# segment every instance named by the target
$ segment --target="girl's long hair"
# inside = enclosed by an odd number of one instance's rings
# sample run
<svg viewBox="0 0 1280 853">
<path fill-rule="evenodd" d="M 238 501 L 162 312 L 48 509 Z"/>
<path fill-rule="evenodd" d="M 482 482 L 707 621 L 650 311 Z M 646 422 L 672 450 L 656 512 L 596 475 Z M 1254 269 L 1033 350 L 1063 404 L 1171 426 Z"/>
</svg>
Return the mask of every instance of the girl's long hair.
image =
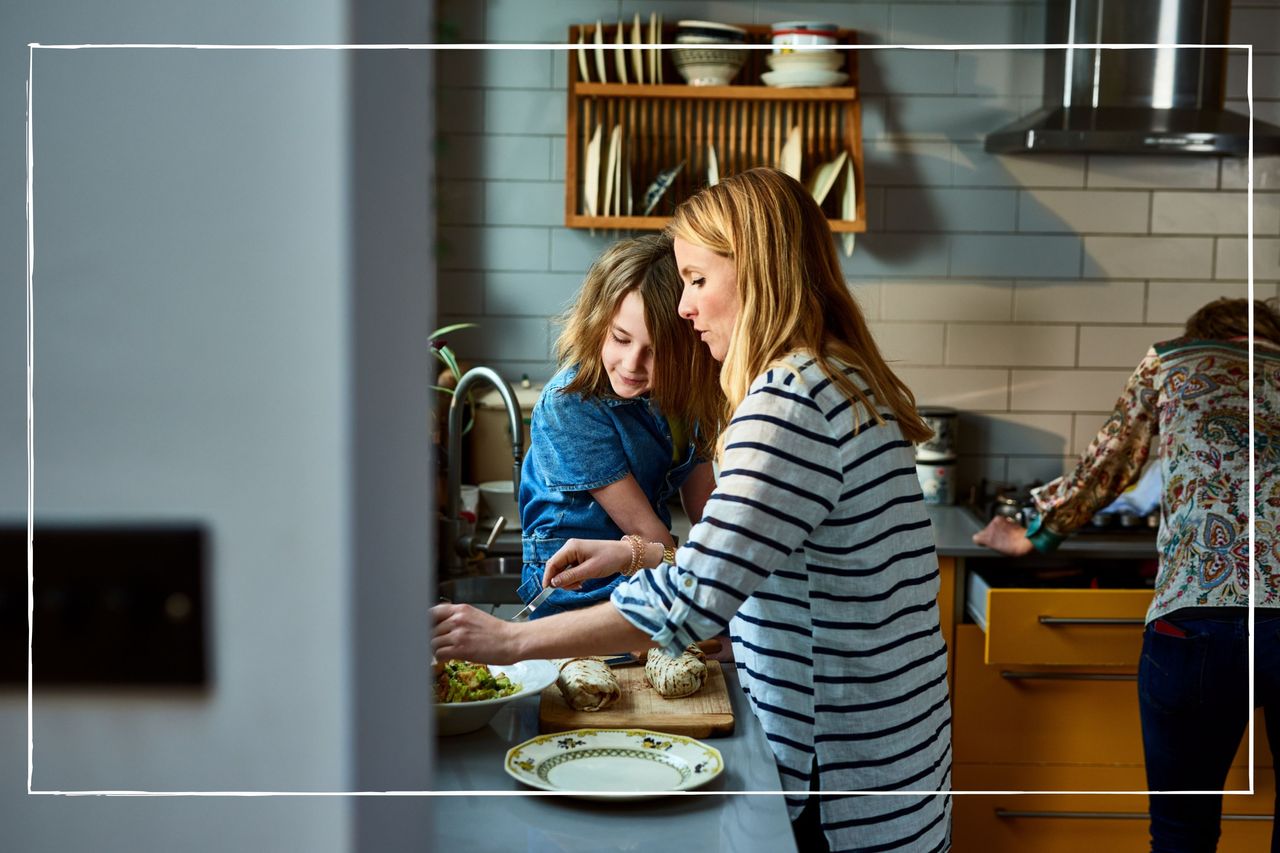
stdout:
<svg viewBox="0 0 1280 853">
<path fill-rule="evenodd" d="M 685 200 L 677 209 L 667 233 L 731 259 L 735 263 L 740 307 L 719 378 L 726 397 L 723 423 L 746 396 L 753 379 L 795 350 L 817 355 L 820 368 L 845 396 L 880 423 L 885 420 L 869 398 L 890 410 L 906 439 L 917 444 L 933 434 L 918 414 L 913 394 L 886 364 L 841 271 L 828 221 L 807 190 L 796 180 L 775 169 L 757 168 L 733 175 Z M 833 359 L 855 368 L 867 392 L 831 363 Z"/>
<path fill-rule="evenodd" d="M 628 292 L 637 291 L 643 301 L 645 321 L 655 357 L 650 394 L 665 415 L 682 419 L 687 426 L 699 457 L 711 458 L 720 430 L 723 394 L 719 386 L 719 366 L 696 336 L 690 323 L 680 318 L 677 311 L 682 287 L 672 252 L 670 236 L 656 234 L 620 241 L 608 247 L 591 266 L 574 304 L 557 320 L 562 327 L 554 348 L 560 366 L 578 364 L 578 372 L 563 392 L 601 397 L 614 395 L 600 355 L 617 311 Z"/>
</svg>

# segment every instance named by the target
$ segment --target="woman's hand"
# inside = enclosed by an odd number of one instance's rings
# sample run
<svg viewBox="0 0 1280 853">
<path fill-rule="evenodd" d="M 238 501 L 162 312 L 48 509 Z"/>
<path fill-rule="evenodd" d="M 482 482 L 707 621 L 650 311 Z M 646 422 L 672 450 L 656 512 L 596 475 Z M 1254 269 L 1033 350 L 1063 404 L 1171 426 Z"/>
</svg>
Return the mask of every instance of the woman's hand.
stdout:
<svg viewBox="0 0 1280 853">
<path fill-rule="evenodd" d="M 1006 556 L 1015 557 L 1025 556 L 1035 549 L 1031 541 L 1027 538 L 1025 529 L 1004 516 L 997 516 L 984 528 L 972 536 L 972 542 L 990 548 Z"/>
<path fill-rule="evenodd" d="M 520 625 L 499 619 L 467 605 L 445 603 L 434 606 L 431 610 L 434 626 L 432 644 L 435 657 L 440 661 L 459 660 L 489 664 L 510 664 L 521 659 L 518 642 Z"/>
<path fill-rule="evenodd" d="M 547 561 L 544 572 L 543 589 L 552 586 L 563 589 L 577 589 L 582 582 L 594 578 L 603 578 L 628 569 L 631 564 L 632 553 L 630 544 L 625 541 L 569 539 L 562 548 Z"/>
</svg>

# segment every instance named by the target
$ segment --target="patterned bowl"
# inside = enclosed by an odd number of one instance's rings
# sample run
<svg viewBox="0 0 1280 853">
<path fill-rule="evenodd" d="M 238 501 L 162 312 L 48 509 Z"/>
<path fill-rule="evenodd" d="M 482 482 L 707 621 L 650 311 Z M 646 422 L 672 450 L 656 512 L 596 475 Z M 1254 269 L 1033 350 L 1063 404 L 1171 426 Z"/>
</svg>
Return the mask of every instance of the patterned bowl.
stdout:
<svg viewBox="0 0 1280 853">
<path fill-rule="evenodd" d="M 745 51 L 720 47 L 699 46 L 676 48 L 672 50 L 672 59 L 677 69 L 690 86 L 727 85 L 736 76 L 744 63 L 746 56 Z"/>
</svg>

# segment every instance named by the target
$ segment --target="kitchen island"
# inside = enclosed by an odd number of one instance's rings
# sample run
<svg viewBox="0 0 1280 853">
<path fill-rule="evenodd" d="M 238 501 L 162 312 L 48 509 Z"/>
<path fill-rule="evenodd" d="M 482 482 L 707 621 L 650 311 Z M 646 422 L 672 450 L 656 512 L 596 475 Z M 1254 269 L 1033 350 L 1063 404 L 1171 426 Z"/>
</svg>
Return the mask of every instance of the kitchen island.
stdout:
<svg viewBox="0 0 1280 853">
<path fill-rule="evenodd" d="M 533 695 L 509 704 L 481 731 L 436 739 L 435 790 L 450 793 L 435 798 L 436 849 L 474 853 L 521 851 L 671 851 L 675 846 L 700 853 L 759 851 L 770 853 L 795 853 L 796 849 L 776 767 L 762 730 L 741 691 L 733 667 L 723 669 L 735 718 L 735 730 L 730 736 L 701 739 L 722 753 L 725 769 L 716 779 L 694 792 L 629 802 L 589 801 L 531 789 L 507 775 L 503 768 L 507 750 L 537 735 L 539 698 Z M 764 793 L 732 794 L 741 790 Z"/>
</svg>

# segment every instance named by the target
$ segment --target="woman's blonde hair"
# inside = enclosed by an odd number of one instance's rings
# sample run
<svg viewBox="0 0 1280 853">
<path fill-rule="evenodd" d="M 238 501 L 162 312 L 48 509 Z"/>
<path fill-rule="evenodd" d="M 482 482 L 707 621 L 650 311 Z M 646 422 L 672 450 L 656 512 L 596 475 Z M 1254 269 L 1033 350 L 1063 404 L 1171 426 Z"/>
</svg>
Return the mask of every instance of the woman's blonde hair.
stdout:
<svg viewBox="0 0 1280 853">
<path fill-rule="evenodd" d="M 1198 309 L 1186 321 L 1184 333 L 1189 337 L 1214 340 L 1223 340 L 1235 337 L 1245 337 L 1251 334 L 1248 315 L 1249 303 L 1247 299 L 1219 298 Z M 1274 304 L 1276 300 L 1253 300 L 1254 316 L 1252 333 L 1254 337 L 1280 345 L 1280 315 Z"/>
<path fill-rule="evenodd" d="M 914 395 L 886 364 L 841 271 L 828 222 L 808 191 L 798 181 L 775 169 L 757 168 L 736 174 L 690 197 L 676 209 L 668 233 L 730 259 L 735 263 L 740 306 L 720 376 L 727 401 L 723 422 L 745 397 L 754 378 L 798 349 L 815 355 L 824 374 L 852 401 L 881 423 L 885 421 L 860 387 L 831 362 L 831 358 L 855 368 L 877 402 L 891 412 L 908 442 L 926 441 L 933 433 L 917 413 Z"/>
<path fill-rule="evenodd" d="M 657 234 L 620 241 L 607 248 L 591 266 L 572 307 L 557 320 L 562 328 L 554 349 L 560 366 L 578 365 L 577 375 L 562 391 L 590 396 L 613 396 L 612 387 L 600 356 L 619 306 L 630 292 L 637 291 L 643 303 L 645 323 L 655 355 L 650 394 L 666 416 L 681 418 L 688 427 L 699 457 L 711 458 L 719 433 L 723 396 L 718 382 L 719 366 L 693 333 L 691 325 L 677 315 L 682 285 L 677 272 L 669 235 Z"/>
</svg>

